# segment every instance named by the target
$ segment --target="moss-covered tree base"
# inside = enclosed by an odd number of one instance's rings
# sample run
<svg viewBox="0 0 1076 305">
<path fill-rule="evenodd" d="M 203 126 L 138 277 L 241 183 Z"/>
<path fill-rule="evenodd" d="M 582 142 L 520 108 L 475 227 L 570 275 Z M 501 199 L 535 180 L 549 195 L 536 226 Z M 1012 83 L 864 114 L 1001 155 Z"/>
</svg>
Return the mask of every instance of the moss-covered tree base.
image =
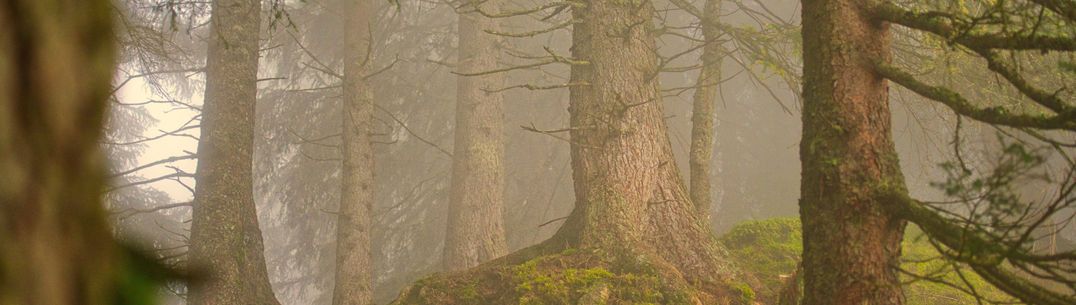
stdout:
<svg viewBox="0 0 1076 305">
<path fill-rule="evenodd" d="M 556 253 L 540 255 L 533 248 L 499 260 L 487 263 L 467 271 L 447 274 L 436 274 L 420 281 L 405 289 L 393 304 L 425 305 L 530 304 L 576 304 L 585 305 L 608 304 L 754 304 L 754 292 L 748 285 L 741 283 L 721 283 L 713 284 L 687 283 L 682 275 L 669 265 L 642 255 L 615 253 L 598 249 L 585 250 L 569 249 Z"/>
</svg>

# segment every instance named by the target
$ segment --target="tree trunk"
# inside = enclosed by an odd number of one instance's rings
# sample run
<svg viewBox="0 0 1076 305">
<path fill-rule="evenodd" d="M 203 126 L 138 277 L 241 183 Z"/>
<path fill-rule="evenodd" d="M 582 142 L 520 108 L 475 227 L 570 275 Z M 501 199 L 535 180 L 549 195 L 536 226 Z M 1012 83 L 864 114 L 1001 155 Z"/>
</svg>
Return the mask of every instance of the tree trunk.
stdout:
<svg viewBox="0 0 1076 305">
<path fill-rule="evenodd" d="M 555 235 L 548 240 L 463 272 L 439 276 L 417 283 L 404 291 L 394 304 L 470 304 L 478 301 L 485 304 L 512 304 L 532 302 L 600 302 L 616 296 L 619 302 L 654 302 L 652 297 L 639 297 L 642 290 L 655 289 L 670 293 L 656 297 L 663 302 L 695 304 L 752 304 L 754 292 L 744 286 L 753 282 L 735 269 L 723 255 L 709 230 L 702 225 L 673 158 L 658 82 L 658 59 L 653 29 L 654 8 L 651 2 L 628 0 L 595 0 L 571 8 L 573 21 L 571 56 L 556 55 L 572 64 L 570 80 L 569 131 L 576 206 Z M 607 299 L 599 286 L 573 299 L 556 291 L 531 291 L 522 295 L 505 284 L 533 279 L 552 281 L 550 285 L 572 277 L 571 271 L 593 267 L 611 271 L 617 277 L 651 276 L 661 279 L 656 287 L 642 287 L 630 284 L 609 288 Z M 461 287 L 468 287 L 479 294 L 464 296 L 459 294 Z M 518 272 L 541 265 L 541 273 Z"/>
<path fill-rule="evenodd" d="M 104 184 L 104 158 L 98 148 L 114 64 L 114 46 L 110 0 L 23 0 L 0 2 L 0 302 L 5 304 L 96 305 L 112 304 L 116 286 L 118 250 L 111 237 L 101 197 Z"/>
<path fill-rule="evenodd" d="M 345 41 L 347 54 L 344 68 L 343 91 L 342 141 L 343 163 L 341 186 L 341 199 L 337 223 L 336 271 L 333 301 L 334 305 L 354 304 L 363 305 L 372 303 L 372 276 L 373 264 L 370 252 L 372 224 L 371 211 L 373 203 L 373 175 L 374 165 L 371 138 L 374 105 L 371 91 L 363 76 L 370 58 L 372 10 L 373 6 L 370 0 L 345 0 Z"/>
<path fill-rule="evenodd" d="M 448 225 L 443 256 L 443 267 L 448 270 L 463 270 L 508 253 L 503 223 L 504 157 L 504 119 L 502 94 L 485 91 L 491 89 L 497 89 L 503 86 L 503 74 L 496 73 L 474 76 L 460 75 L 457 80 L 457 94 L 455 139 L 452 172 L 452 186 L 449 209 Z M 461 73 L 477 73 L 496 69 L 499 50 L 497 37 L 484 31 L 496 31 L 495 21 L 476 12 L 459 13 L 459 55 L 458 66 Z M 463 5 L 462 11 L 471 11 L 480 3 L 482 10 L 496 10 L 498 1 L 470 1 Z"/>
<path fill-rule="evenodd" d="M 905 222 L 884 212 L 878 197 L 887 189 L 904 189 L 904 182 L 891 136 L 887 82 L 872 71 L 866 59 L 886 60 L 890 59 L 888 25 L 869 20 L 854 0 L 807 0 L 803 2 L 804 80 L 803 136 L 800 146 L 802 164 L 801 197 L 800 205 L 804 239 L 803 265 L 805 286 L 803 305 L 879 305 L 902 304 L 904 300 L 896 272 Z"/>
<path fill-rule="evenodd" d="M 722 56 L 724 52 L 722 45 L 717 39 L 721 33 L 714 23 L 720 14 L 720 6 L 721 0 L 707 0 L 704 8 L 703 17 L 708 21 L 701 22 L 705 43 L 701 59 L 703 66 L 696 82 L 696 87 L 693 98 L 691 145 L 689 153 L 690 185 L 691 200 L 695 203 L 698 216 L 707 229 L 710 225 L 712 199 L 710 167 L 713 156 L 714 137 L 715 103 L 719 87 L 717 83 L 721 80 L 721 72 Z"/>
<path fill-rule="evenodd" d="M 252 187 L 252 156 L 260 23 L 260 0 L 215 0 L 212 5 L 211 29 L 208 44 L 206 83 L 199 147 L 192 223 L 191 228 L 190 262 L 194 268 L 206 268 L 209 279 L 190 288 L 189 304 L 279 304 L 275 298 L 268 279 L 264 256 L 263 238 L 259 227 Z"/>
<path fill-rule="evenodd" d="M 691 282 L 714 281 L 728 275 L 730 269 L 719 255 L 709 230 L 702 226 L 675 164 L 663 114 L 663 104 L 659 92 L 657 58 L 652 23 L 654 8 L 650 3 L 630 1 L 590 1 L 586 7 L 573 9 L 573 17 L 580 22 L 574 25 L 572 54 L 575 59 L 587 62 L 572 67 L 571 84 L 585 84 L 570 87 L 570 115 L 571 151 L 576 207 L 555 237 L 580 248 L 600 248 L 637 253 L 656 254 L 656 258 L 669 264 Z"/>
</svg>

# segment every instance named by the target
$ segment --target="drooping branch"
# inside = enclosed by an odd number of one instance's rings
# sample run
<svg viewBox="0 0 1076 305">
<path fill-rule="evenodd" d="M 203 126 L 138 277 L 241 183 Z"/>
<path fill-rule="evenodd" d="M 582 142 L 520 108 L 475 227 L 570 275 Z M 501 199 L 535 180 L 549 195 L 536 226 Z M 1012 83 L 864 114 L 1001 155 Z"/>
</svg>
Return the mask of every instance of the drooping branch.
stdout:
<svg viewBox="0 0 1076 305">
<path fill-rule="evenodd" d="M 1050 93 L 1033 85 L 1023 77 L 1010 65 L 1002 60 L 995 51 L 981 50 L 976 50 L 988 63 L 989 68 L 1003 77 L 1025 96 L 1039 104 L 1057 113 L 1064 113 L 1073 111 L 1073 107 L 1064 101 L 1055 93 Z"/>
<path fill-rule="evenodd" d="M 913 75 L 890 64 L 875 62 L 874 66 L 876 71 L 884 77 L 897 83 L 927 98 L 940 102 L 961 115 L 986 123 L 1015 127 L 1022 127 L 1051 130 L 1063 130 L 1076 131 L 1076 123 L 1073 119 L 1076 115 L 1076 111 L 1069 110 L 1055 115 L 1033 115 L 1014 113 L 1010 113 L 999 107 L 982 108 L 974 105 L 959 94 L 950 89 L 945 87 L 929 85 L 917 79 Z"/>
<path fill-rule="evenodd" d="M 1068 19 L 1068 20 L 1076 22 L 1076 1 L 1068 0 L 1029 0 L 1040 5 L 1054 12 L 1055 13 Z"/>
<path fill-rule="evenodd" d="M 891 213 L 918 225 L 929 237 L 955 252 L 945 253 L 948 257 L 969 265 L 975 271 L 991 284 L 1026 303 L 1032 304 L 1053 305 L 1076 304 L 1076 297 L 1049 290 L 1036 285 L 1021 277 L 1003 270 L 1003 263 L 1007 260 L 1013 260 L 1032 255 L 1025 253 L 1022 249 L 1007 247 L 986 236 L 981 232 L 960 225 L 928 208 L 924 203 L 911 198 L 904 191 L 893 191 L 882 196 L 886 203 L 885 208 Z"/>
<path fill-rule="evenodd" d="M 196 159 L 198 155 L 192 154 L 188 154 L 186 155 L 178 156 L 174 156 L 166 158 L 145 164 L 123 171 L 109 175 L 113 178 L 124 176 L 144 169 L 158 165 L 165 164 L 178 161 Z"/>
<path fill-rule="evenodd" d="M 132 216 L 139 214 L 150 213 L 165 210 L 183 207 L 192 207 L 194 202 L 188 201 L 186 202 L 182 202 L 162 205 L 145 208 L 129 208 L 114 212 L 111 213 L 118 216 L 120 220 L 126 219 Z"/>
<path fill-rule="evenodd" d="M 1038 50 L 1067 51 L 1076 51 L 1076 37 L 1058 36 L 1032 33 L 1026 34 L 989 33 L 975 27 L 974 23 L 958 20 L 954 17 L 934 12 L 918 12 L 907 10 L 887 1 L 872 1 L 873 5 L 868 7 L 871 14 L 876 18 L 914 29 L 929 32 L 947 39 L 955 43 L 974 49 Z"/>
</svg>

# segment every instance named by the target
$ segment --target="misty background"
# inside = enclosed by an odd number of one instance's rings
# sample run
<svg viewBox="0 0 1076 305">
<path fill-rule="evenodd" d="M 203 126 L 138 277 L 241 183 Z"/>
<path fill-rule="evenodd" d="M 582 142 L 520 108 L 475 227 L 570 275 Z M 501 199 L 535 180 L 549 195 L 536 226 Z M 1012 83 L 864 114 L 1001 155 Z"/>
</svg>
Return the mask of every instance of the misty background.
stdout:
<svg viewBox="0 0 1076 305">
<path fill-rule="evenodd" d="M 270 279 L 276 295 L 283 304 L 329 304 L 332 297 L 336 212 L 339 200 L 340 152 L 340 78 L 344 59 L 342 0 L 277 1 L 263 5 L 254 162 L 255 194 Z M 378 1 L 373 33 L 377 43 L 371 63 L 376 74 L 369 77 L 376 101 L 375 190 L 373 245 L 375 292 L 378 303 L 387 303 L 407 284 L 440 270 L 451 169 L 456 81 L 453 64 L 457 57 L 456 12 L 444 1 Z M 191 215 L 200 107 L 204 92 L 208 4 L 196 1 L 128 0 L 119 2 L 122 60 L 114 83 L 118 86 L 110 111 L 106 146 L 114 175 L 107 199 L 118 236 L 145 243 L 174 264 L 184 262 Z M 712 230 L 719 235 L 741 221 L 798 215 L 800 114 L 799 89 L 799 33 L 789 27 L 799 22 L 799 1 L 726 1 L 723 20 L 746 29 L 773 34 L 768 57 L 729 42 L 730 55 L 723 60 L 714 145 Z M 555 130 L 568 126 L 568 89 L 530 90 L 523 85 L 548 86 L 567 83 L 568 66 L 549 66 L 506 72 L 505 102 L 505 226 L 510 252 L 550 238 L 574 206 L 567 140 L 534 130 Z M 943 197 L 931 183 L 946 179 L 938 164 L 952 159 L 952 133 L 957 123 L 952 111 L 894 87 L 891 94 L 895 140 L 909 188 L 914 197 L 927 199 Z M 681 173 L 687 173 L 687 154 L 690 143 L 692 101 L 701 34 L 688 15 L 659 0 L 657 24 L 669 34 L 659 36 L 658 47 L 665 67 L 684 67 L 660 74 L 669 133 Z M 506 39 L 501 47 L 503 67 L 524 64 L 527 54 L 542 54 L 546 48 L 566 55 L 571 39 L 568 27 L 527 37 Z M 505 31 L 524 32 L 565 22 L 564 16 L 549 19 L 515 18 L 502 25 Z M 964 120 L 967 145 L 985 147 L 994 140 L 994 129 Z M 507 7 L 521 8 L 536 5 L 530 1 L 508 1 Z M 942 74 L 937 77 L 959 85 L 967 81 Z M 1060 238 L 1076 239 L 1076 229 L 1069 227 Z"/>
</svg>

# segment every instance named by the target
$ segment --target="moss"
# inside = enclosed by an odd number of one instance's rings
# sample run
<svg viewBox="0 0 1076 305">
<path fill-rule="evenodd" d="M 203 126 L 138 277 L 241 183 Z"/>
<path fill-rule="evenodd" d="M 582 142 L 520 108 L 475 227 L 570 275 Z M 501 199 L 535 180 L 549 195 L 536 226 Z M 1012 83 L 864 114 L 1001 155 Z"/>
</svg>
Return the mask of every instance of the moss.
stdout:
<svg viewBox="0 0 1076 305">
<path fill-rule="evenodd" d="M 624 262 L 619 259 L 603 258 L 589 254 L 574 257 L 562 255 L 540 257 L 513 267 L 513 280 L 520 305 L 541 304 L 575 304 L 585 296 L 600 291 L 602 302 L 612 304 L 688 304 L 689 294 L 665 283 L 658 274 L 651 272 L 636 272 L 640 270 L 653 270 L 641 262 Z"/>
<path fill-rule="evenodd" d="M 745 283 L 735 283 L 732 287 L 739 295 L 739 300 L 740 304 L 752 304 L 754 301 L 756 296 L 754 290 L 749 286 Z"/>
<path fill-rule="evenodd" d="M 438 274 L 419 281 L 407 288 L 393 304 L 445 305 L 500 304 L 538 305 L 577 304 L 595 305 L 608 304 L 648 304 L 691 305 L 700 304 L 725 304 L 709 300 L 717 300 L 718 295 L 739 298 L 743 295 L 753 296 L 751 289 L 703 291 L 688 284 L 677 274 L 670 273 L 659 264 L 652 262 L 644 255 L 626 255 L 619 253 L 579 249 L 537 257 L 514 265 L 488 264 L 463 272 L 447 274 Z"/>
<path fill-rule="evenodd" d="M 718 240 L 726 247 L 732 259 L 738 263 L 743 269 L 756 273 L 761 281 L 762 293 L 776 293 L 782 285 L 779 275 L 792 273 L 795 269 L 802 249 L 802 239 L 800 235 L 800 224 L 797 218 L 777 218 L 750 222 L 737 225 Z"/>
<path fill-rule="evenodd" d="M 479 294 L 477 288 L 477 282 L 473 281 L 467 285 L 461 290 L 460 295 L 461 301 L 468 303 L 477 303 L 479 299 Z"/>
<path fill-rule="evenodd" d="M 745 270 L 753 271 L 762 282 L 761 289 L 751 292 L 755 299 L 775 299 L 783 284 L 781 279 L 781 275 L 789 275 L 794 272 L 802 250 L 801 226 L 798 218 L 776 218 L 739 224 L 719 239 L 727 249 L 731 258 Z M 952 283 L 961 283 L 960 275 L 947 261 L 934 259 L 940 255 L 916 226 L 910 225 L 906 231 L 902 247 L 903 259 L 902 268 L 917 274 L 931 274 Z M 946 285 L 924 281 L 914 281 L 904 286 L 908 305 L 952 305 L 977 304 L 974 298 Z M 988 298 L 1004 300 L 1009 299 L 1005 294 L 989 285 L 974 273 L 967 270 L 961 270 L 978 292 Z M 909 277 L 903 277 L 902 281 L 911 281 Z"/>
</svg>

